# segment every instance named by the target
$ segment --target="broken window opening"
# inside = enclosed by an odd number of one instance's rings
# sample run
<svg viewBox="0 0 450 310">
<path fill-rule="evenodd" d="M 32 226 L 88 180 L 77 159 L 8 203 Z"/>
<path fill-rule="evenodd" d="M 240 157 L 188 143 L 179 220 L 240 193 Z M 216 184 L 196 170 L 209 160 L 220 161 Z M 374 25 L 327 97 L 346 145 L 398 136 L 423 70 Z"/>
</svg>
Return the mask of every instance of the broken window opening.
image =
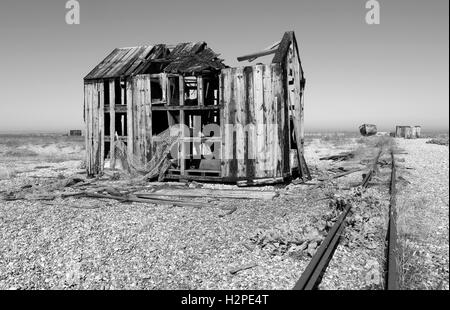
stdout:
<svg viewBox="0 0 450 310">
<path fill-rule="evenodd" d="M 198 105 L 197 81 L 197 77 L 193 76 L 186 76 L 185 75 L 184 80 L 185 105 Z"/>
<path fill-rule="evenodd" d="M 122 105 L 123 100 L 122 102 L 121 84 L 120 79 L 115 79 L 114 82 L 114 89 L 115 105 Z"/>
<path fill-rule="evenodd" d="M 104 148 L 105 152 L 104 153 L 104 158 L 102 159 L 109 159 L 111 155 L 110 154 L 110 148 L 111 144 L 108 140 L 108 142 L 104 142 Z"/>
<path fill-rule="evenodd" d="M 118 136 L 121 137 L 126 137 L 127 135 L 127 117 L 126 113 L 120 113 L 116 112 L 115 117 L 115 130 Z"/>
<path fill-rule="evenodd" d="M 155 104 L 165 103 L 164 102 L 163 82 L 161 77 L 151 77 L 150 81 L 151 83 L 151 102 Z"/>
<path fill-rule="evenodd" d="M 217 120 L 219 111 L 186 111 L 186 124 L 189 128 L 189 135 L 188 139 L 184 141 L 184 148 L 185 152 L 183 155 L 187 174 L 197 173 L 195 171 L 200 173 L 209 172 L 220 174 L 221 167 L 220 156 L 221 145 L 220 132 L 215 131 L 210 127 L 205 127 L 215 123 L 219 131 L 220 124 Z"/>
<path fill-rule="evenodd" d="M 110 128 L 111 120 L 110 113 L 106 111 L 105 110 L 104 117 L 104 135 L 106 136 L 110 136 Z"/>
<path fill-rule="evenodd" d="M 166 111 L 153 111 L 152 114 L 152 132 L 153 136 L 158 135 L 168 129 L 169 129 L 168 115 Z"/>
<path fill-rule="evenodd" d="M 215 77 L 210 77 L 204 78 L 203 87 L 203 91 L 204 105 L 207 106 L 214 105 L 218 105 L 219 103 L 219 85 L 218 78 L 214 76 Z"/>
<path fill-rule="evenodd" d="M 178 76 L 173 76 L 175 77 L 169 77 L 168 80 L 168 95 L 167 93 L 168 101 L 169 105 L 173 105 L 177 106 L 180 105 L 180 85 L 179 80 L 180 80 Z"/>
<path fill-rule="evenodd" d="M 121 94 L 120 98 L 122 106 L 127 104 L 126 87 L 126 82 L 124 80 L 120 80 L 120 86 Z"/>
</svg>

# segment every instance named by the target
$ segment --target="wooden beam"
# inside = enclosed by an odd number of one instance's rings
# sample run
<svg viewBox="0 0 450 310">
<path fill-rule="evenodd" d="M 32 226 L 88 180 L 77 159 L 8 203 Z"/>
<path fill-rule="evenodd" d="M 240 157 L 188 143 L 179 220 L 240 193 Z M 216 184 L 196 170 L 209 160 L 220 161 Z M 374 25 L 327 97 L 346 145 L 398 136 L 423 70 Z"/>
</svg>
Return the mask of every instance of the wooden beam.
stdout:
<svg viewBox="0 0 450 310">
<path fill-rule="evenodd" d="M 278 48 L 279 44 L 280 46 L 281 40 L 278 41 L 272 44 L 264 49 L 262 50 L 264 51 L 271 50 L 275 48 L 279 49 Z M 253 58 L 252 58 L 247 61 L 251 62 L 258 58 L 257 57 Z"/>
<path fill-rule="evenodd" d="M 152 105 L 152 110 L 155 111 L 179 111 L 177 110 L 183 111 L 190 110 L 188 111 L 205 110 L 219 110 L 224 107 L 222 105 L 208 106 L 186 106 L 182 105 L 178 106 L 166 106 L 168 105 L 158 106 Z"/>
<path fill-rule="evenodd" d="M 127 106 L 125 105 L 115 105 L 114 103 L 114 112 L 117 113 L 127 113 Z M 110 105 L 105 104 L 105 113 L 110 113 L 111 109 Z M 112 94 L 113 97 L 115 97 L 115 94 Z M 111 97 L 111 93 L 110 91 L 110 95 Z"/>
<path fill-rule="evenodd" d="M 237 58 L 237 59 L 239 62 L 247 60 L 253 59 L 253 60 L 259 57 L 270 55 L 276 53 L 278 49 L 276 48 L 274 49 L 268 50 L 242 56 Z"/>
<path fill-rule="evenodd" d="M 173 188 L 165 188 L 150 192 L 140 192 L 134 193 L 137 197 L 146 198 L 152 198 L 162 196 L 166 197 L 197 198 L 213 198 L 218 199 L 222 198 L 227 199 L 250 199 L 271 200 L 277 196 L 278 196 L 278 193 L 274 191 L 266 191 L 244 190 L 240 190 L 232 189 L 234 190 L 207 189 L 201 188 L 197 189 Z"/>
</svg>

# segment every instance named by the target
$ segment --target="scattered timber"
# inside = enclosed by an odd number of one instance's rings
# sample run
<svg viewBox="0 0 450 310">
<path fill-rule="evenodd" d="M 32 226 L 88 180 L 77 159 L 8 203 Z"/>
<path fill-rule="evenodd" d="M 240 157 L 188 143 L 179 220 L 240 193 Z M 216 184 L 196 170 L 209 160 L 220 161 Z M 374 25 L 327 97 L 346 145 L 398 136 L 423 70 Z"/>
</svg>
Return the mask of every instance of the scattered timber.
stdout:
<svg viewBox="0 0 450 310">
<path fill-rule="evenodd" d="M 279 183 L 282 183 L 284 180 L 284 178 L 265 178 L 263 179 L 243 180 L 237 182 L 237 186 L 240 187 L 252 186 L 271 185 Z"/>
<path fill-rule="evenodd" d="M 198 202 L 189 202 L 173 200 L 160 198 L 142 198 L 134 196 L 118 196 L 106 194 L 102 194 L 89 192 L 78 192 L 80 193 L 71 194 L 69 195 L 75 197 L 98 198 L 111 199 L 116 200 L 122 202 L 134 202 L 143 203 L 162 204 L 166 204 L 173 205 L 181 207 L 187 207 L 200 208 L 210 206 L 204 203 Z M 70 197 L 65 194 L 63 194 L 62 197 Z"/>
<path fill-rule="evenodd" d="M 322 182 L 318 183 L 310 188 L 312 190 L 319 188 L 324 185 L 324 184 L 333 180 L 339 178 L 355 173 L 364 170 L 361 168 L 357 168 L 359 169 L 356 169 L 345 172 L 338 174 L 332 176 L 327 179 L 323 180 Z"/>
<path fill-rule="evenodd" d="M 181 189 L 180 188 L 176 189 L 169 188 L 167 189 L 161 189 L 151 192 L 137 192 L 133 194 L 138 197 L 147 198 L 151 198 L 161 196 L 175 197 L 196 198 L 213 198 L 218 199 L 222 198 L 227 199 L 254 199 L 271 200 L 277 196 L 278 196 L 278 193 L 274 191 L 262 191 L 240 190 L 226 190 L 204 189 L 197 188 Z"/>
<path fill-rule="evenodd" d="M 328 160 L 339 161 L 343 161 L 351 159 L 355 156 L 354 155 L 352 152 L 346 152 L 348 153 L 343 153 L 335 155 L 328 156 L 320 158 L 319 160 Z"/>
</svg>

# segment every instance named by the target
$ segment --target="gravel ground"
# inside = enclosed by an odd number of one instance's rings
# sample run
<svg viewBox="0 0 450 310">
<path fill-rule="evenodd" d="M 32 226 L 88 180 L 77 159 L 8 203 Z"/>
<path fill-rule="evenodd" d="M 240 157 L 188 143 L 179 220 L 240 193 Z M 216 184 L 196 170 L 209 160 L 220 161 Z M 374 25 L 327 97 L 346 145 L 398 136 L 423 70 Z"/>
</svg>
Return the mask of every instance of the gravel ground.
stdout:
<svg viewBox="0 0 450 310">
<path fill-rule="evenodd" d="M 256 246 L 254 240 L 256 235 L 276 231 L 286 234 L 300 231 L 321 217 L 324 210 L 320 203 L 314 203 L 315 197 L 306 193 L 307 186 L 297 185 L 286 189 L 280 188 L 281 195 L 272 201 L 250 200 L 223 200 L 212 202 L 210 207 L 201 209 L 137 203 L 127 204 L 100 199 L 57 199 L 49 202 L 37 201 L 0 201 L 0 289 L 291 289 L 311 257 L 306 254 L 289 252 L 274 240 L 263 246 Z M 71 175 L 77 171 L 78 162 L 52 163 L 52 168 L 32 171 L 32 161 L 21 166 L 17 165 L 18 177 L 0 181 L 0 188 L 16 188 L 28 183 L 52 183 L 51 179 L 32 179 L 32 174 L 48 177 L 64 174 Z M 254 263 L 256 267 L 232 275 L 229 270 Z M 226 215 L 226 209 L 235 205 L 239 209 L 231 215 Z M 125 181 L 109 182 L 119 188 Z M 276 190 L 273 186 L 255 190 Z"/>
<path fill-rule="evenodd" d="M 413 169 L 403 169 L 402 176 L 410 183 L 401 189 L 398 196 L 399 219 L 398 223 L 403 245 L 402 266 L 402 289 L 449 289 L 449 147 L 444 145 L 427 144 L 425 139 L 411 140 L 397 139 L 396 143 L 408 153 L 399 157 L 405 159 L 404 167 Z"/>
<path fill-rule="evenodd" d="M 356 205 L 349 221 L 349 226 L 319 289 L 381 289 L 384 252 L 383 240 L 387 218 L 386 214 L 388 198 L 387 185 L 390 169 L 381 169 L 368 191 L 360 195 L 350 188 L 362 181 L 361 172 L 355 173 L 328 184 L 324 188 L 314 189 L 306 185 L 271 186 L 252 189 L 257 191 L 274 190 L 280 194 L 273 200 L 213 200 L 205 198 L 191 201 L 209 202 L 209 207 L 197 208 L 137 203 L 123 203 L 102 199 L 72 198 L 43 201 L 0 201 L 0 289 L 292 289 L 326 234 L 328 223 L 336 212 L 336 200 L 349 199 Z M 373 145 L 378 139 L 346 139 L 333 140 L 315 139 L 308 142 L 305 156 L 315 179 L 330 176 L 328 169 L 366 167 L 361 161 L 375 157 Z M 0 160 L 0 170 L 6 171 L 0 179 L 0 192 L 28 185 L 46 184 L 51 187 L 56 177 L 69 176 L 80 172 L 79 161 L 41 162 L 36 159 Z M 356 149 L 357 156 L 352 161 L 335 163 L 328 161 L 319 161 L 320 157 Z M 447 193 L 446 216 L 442 225 L 448 228 L 448 162 L 447 158 L 447 183 L 436 189 Z M 131 181 L 124 178 L 107 184 L 120 188 L 130 185 Z M 204 184 L 208 188 L 237 188 L 229 185 Z M 253 266 L 232 275 L 231 270 L 246 266 Z M 448 231 L 446 237 L 446 259 L 448 264 Z M 228 210 L 235 206 L 237 211 L 228 215 Z M 443 146 L 422 144 L 425 148 Z M 416 166 L 406 161 L 405 166 Z M 403 176 L 412 182 L 410 176 Z"/>
</svg>

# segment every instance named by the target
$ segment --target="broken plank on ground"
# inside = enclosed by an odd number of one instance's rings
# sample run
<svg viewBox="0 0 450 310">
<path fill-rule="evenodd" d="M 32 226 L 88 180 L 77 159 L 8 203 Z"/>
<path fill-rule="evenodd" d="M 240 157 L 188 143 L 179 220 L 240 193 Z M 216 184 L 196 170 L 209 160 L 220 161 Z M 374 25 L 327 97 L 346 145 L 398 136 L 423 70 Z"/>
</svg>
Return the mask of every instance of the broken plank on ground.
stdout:
<svg viewBox="0 0 450 310">
<path fill-rule="evenodd" d="M 254 199 L 271 200 L 279 194 L 274 191 L 265 191 L 243 190 L 227 190 L 205 189 L 197 188 L 181 189 L 179 188 L 175 189 L 165 188 L 150 192 L 141 192 L 133 193 L 138 197 L 147 197 L 151 198 L 159 196 L 179 197 L 202 198 L 213 198 L 236 199 Z"/>
</svg>

